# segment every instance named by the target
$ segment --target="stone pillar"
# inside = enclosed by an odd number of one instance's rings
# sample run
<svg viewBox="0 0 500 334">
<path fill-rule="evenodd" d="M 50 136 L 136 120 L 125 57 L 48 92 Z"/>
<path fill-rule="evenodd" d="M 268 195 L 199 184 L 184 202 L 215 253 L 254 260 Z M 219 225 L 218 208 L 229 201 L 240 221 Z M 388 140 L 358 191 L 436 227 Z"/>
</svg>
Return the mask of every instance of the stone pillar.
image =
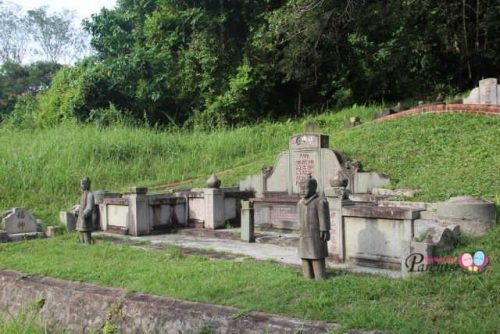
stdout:
<svg viewBox="0 0 500 334">
<path fill-rule="evenodd" d="M 325 195 L 329 204 L 330 216 L 330 223 L 331 227 L 330 234 L 330 239 L 328 243 L 328 252 L 330 257 L 336 262 L 340 263 L 344 262 L 344 247 L 343 236 L 344 234 L 342 220 L 342 207 L 346 204 L 351 203 L 351 201 L 344 199 L 346 191 L 346 189 L 342 187 L 335 187 L 333 188 L 325 189 Z"/>
<path fill-rule="evenodd" d="M 147 195 L 148 188 L 144 187 L 132 187 L 127 195 L 125 195 L 129 200 L 129 234 L 135 236 L 149 234 L 151 229 L 150 228 L 151 224 L 150 219 L 150 212 L 149 203 Z"/>
<path fill-rule="evenodd" d="M 211 229 L 223 228 L 225 223 L 224 214 L 225 213 L 224 206 L 224 194 L 222 190 L 214 188 L 203 188 L 204 196 L 204 204 L 205 208 L 204 213 L 205 213 L 204 222 L 204 228 Z"/>
<path fill-rule="evenodd" d="M 254 215 L 253 202 L 249 201 L 241 201 L 241 240 L 248 242 L 255 242 L 254 229 Z"/>
<path fill-rule="evenodd" d="M 66 229 L 68 232 L 75 231 L 76 227 L 76 218 L 74 213 L 70 212 L 61 211 L 59 214 L 60 221 L 66 228 Z"/>
<path fill-rule="evenodd" d="M 407 259 L 412 253 L 412 242 L 414 235 L 414 213 L 410 211 L 408 219 L 403 219 L 403 226 L 400 237 L 401 241 L 401 271 L 404 277 L 408 275 L 407 263 Z"/>
</svg>

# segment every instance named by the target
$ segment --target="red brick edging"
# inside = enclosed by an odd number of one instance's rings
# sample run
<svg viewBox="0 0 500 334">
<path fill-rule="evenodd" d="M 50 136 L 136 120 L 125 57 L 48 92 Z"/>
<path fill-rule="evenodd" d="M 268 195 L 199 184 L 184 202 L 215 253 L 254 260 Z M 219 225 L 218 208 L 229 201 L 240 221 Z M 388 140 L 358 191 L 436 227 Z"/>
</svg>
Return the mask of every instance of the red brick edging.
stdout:
<svg viewBox="0 0 500 334">
<path fill-rule="evenodd" d="M 465 113 L 479 115 L 496 116 L 500 116 L 500 106 L 496 105 L 470 104 L 449 104 L 444 103 L 440 104 L 437 104 L 421 106 L 418 106 L 414 108 L 397 113 L 381 117 L 377 119 L 373 120 L 373 122 L 377 122 L 393 120 L 402 117 L 410 116 L 422 113 L 445 113 L 449 112 L 456 113 Z"/>
</svg>

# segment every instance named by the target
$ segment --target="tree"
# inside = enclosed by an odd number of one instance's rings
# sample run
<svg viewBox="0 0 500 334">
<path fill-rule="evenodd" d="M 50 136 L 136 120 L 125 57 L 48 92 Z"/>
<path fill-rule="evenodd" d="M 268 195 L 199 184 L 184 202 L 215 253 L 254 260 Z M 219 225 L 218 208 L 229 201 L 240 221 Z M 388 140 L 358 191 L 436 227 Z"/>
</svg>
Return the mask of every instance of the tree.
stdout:
<svg viewBox="0 0 500 334">
<path fill-rule="evenodd" d="M 2 63 L 9 62 L 22 63 L 27 52 L 29 40 L 28 25 L 26 17 L 18 15 L 22 7 L 14 4 L 0 2 L 0 60 Z"/>
<path fill-rule="evenodd" d="M 241 0 L 119 0 L 116 9 L 103 10 L 84 23 L 92 38 L 91 42 L 96 51 L 95 56 L 58 78 L 58 83 L 46 105 L 53 105 L 67 117 L 85 120 L 111 104 L 138 119 L 155 124 L 236 125 L 264 118 L 288 117 L 358 103 L 432 98 L 438 92 L 448 94 L 471 87 L 483 76 L 496 76 L 500 70 L 500 0 L 451 0 L 447 1 L 419 0 L 269 0 L 263 1 Z M 68 96 L 63 102 L 58 96 Z"/>
<path fill-rule="evenodd" d="M 28 18 L 32 28 L 31 32 L 33 39 L 37 44 L 39 53 L 43 54 L 47 60 L 54 63 L 59 62 L 65 62 L 76 59 L 81 51 L 85 48 L 85 42 L 79 29 L 75 28 L 73 24 L 75 17 L 74 12 L 64 10 L 60 12 L 56 12 L 51 15 L 47 13 L 47 7 L 42 7 L 28 11 Z"/>
<path fill-rule="evenodd" d="M 61 68 L 61 65 L 49 62 L 36 62 L 28 65 L 24 65 L 9 61 L 2 64 L 0 68 L 0 120 L 11 113 L 17 100 L 21 95 L 26 94 L 34 96 L 40 92 L 48 89 L 53 75 Z"/>
</svg>

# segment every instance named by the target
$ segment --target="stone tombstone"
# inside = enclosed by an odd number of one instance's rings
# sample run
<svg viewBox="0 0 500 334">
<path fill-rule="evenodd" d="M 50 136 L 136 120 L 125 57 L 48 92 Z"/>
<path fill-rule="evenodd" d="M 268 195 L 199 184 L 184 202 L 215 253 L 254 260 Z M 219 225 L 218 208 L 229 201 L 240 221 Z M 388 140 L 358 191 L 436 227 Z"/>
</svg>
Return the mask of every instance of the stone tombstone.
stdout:
<svg viewBox="0 0 500 334">
<path fill-rule="evenodd" d="M 473 89 L 472 90 L 469 95 L 469 96 L 463 99 L 463 104 L 480 104 L 480 101 L 479 88 L 477 87 Z"/>
<path fill-rule="evenodd" d="M 497 79 L 493 78 L 490 78 L 479 81 L 479 84 L 480 104 L 490 104 L 494 105 L 498 104 L 497 97 Z"/>
<path fill-rule="evenodd" d="M 3 218 L 0 227 L 2 229 L 9 234 L 32 233 L 38 232 L 40 228 L 39 223 L 25 208 L 13 208 L 10 214 Z"/>
<path fill-rule="evenodd" d="M 478 104 L 499 105 L 500 95 L 500 87 L 496 78 L 488 78 L 479 81 L 479 87 L 474 88 L 466 99 L 465 97 L 462 103 L 467 104 Z"/>
<path fill-rule="evenodd" d="M 301 133 L 293 136 L 289 138 L 289 149 L 279 156 L 274 168 L 270 169 L 268 173 L 263 173 L 263 192 L 286 192 L 288 195 L 299 194 L 299 185 L 311 175 L 318 181 L 318 194 L 323 195 L 325 189 L 330 187 L 329 181 L 337 176 L 338 172 L 342 170 L 343 162 L 341 161 L 339 153 L 329 148 L 329 137 L 325 135 L 314 133 Z"/>
</svg>

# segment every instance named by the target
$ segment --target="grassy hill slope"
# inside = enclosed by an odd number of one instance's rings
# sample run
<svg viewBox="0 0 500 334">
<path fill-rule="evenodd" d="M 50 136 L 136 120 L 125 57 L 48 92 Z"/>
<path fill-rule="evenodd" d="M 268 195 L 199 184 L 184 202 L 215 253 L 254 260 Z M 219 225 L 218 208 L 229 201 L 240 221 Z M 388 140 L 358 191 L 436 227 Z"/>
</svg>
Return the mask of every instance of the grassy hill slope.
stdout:
<svg viewBox="0 0 500 334">
<path fill-rule="evenodd" d="M 463 240 L 452 255 L 482 250 L 489 256 L 490 264 L 483 274 L 468 274 L 460 271 L 434 272 L 408 279 L 396 280 L 383 277 L 332 271 L 328 280 L 317 282 L 304 280 L 298 268 L 259 261 L 210 261 L 204 256 L 184 256 L 175 247 L 156 252 L 102 241 L 90 248 L 78 244 L 76 235 L 68 234 L 55 238 L 5 244 L 0 244 L 0 268 L 16 269 L 26 274 L 41 275 L 118 287 L 125 289 L 197 301 L 235 306 L 243 311 L 256 310 L 340 323 L 343 330 L 353 329 L 384 330 L 401 333 L 490 333 L 498 331 L 498 313 L 500 302 L 499 248 L 500 228 L 498 224 L 486 237 Z M 153 130 L 118 127 L 102 130 L 89 126 L 64 125 L 58 128 L 33 132 L 0 129 L 0 209 L 23 205 L 50 222 L 56 222 L 56 212 L 75 203 L 79 198 L 78 182 L 84 174 L 94 179 L 94 189 L 122 190 L 131 185 L 151 185 L 187 180 L 182 186 L 201 185 L 211 171 L 219 172 L 225 185 L 234 184 L 245 175 L 258 172 L 262 164 L 273 164 L 277 154 L 287 148 L 287 136 L 302 130 L 306 120 L 277 123 L 268 123 L 214 133 L 162 132 Z M 329 134 L 331 146 L 341 151 L 350 158 L 362 159 L 365 169 L 386 173 L 396 180 L 394 186 L 422 189 L 421 200 L 441 200 L 453 195 L 475 194 L 500 203 L 500 140 L 500 118 L 477 117 L 465 115 L 422 115 L 385 123 L 368 123 L 347 130 L 343 126 L 350 115 L 360 115 L 367 121 L 376 109 L 356 108 L 315 117 L 323 132 Z M 0 329 L 5 328 L 0 317 Z"/>
<path fill-rule="evenodd" d="M 164 132 L 153 129 L 116 126 L 106 129 L 70 124 L 62 125 L 58 128 L 33 131 L 23 131 L 0 128 L 0 211 L 16 206 L 24 206 L 49 223 L 55 222 L 57 212 L 72 206 L 79 199 L 79 180 L 87 174 L 93 181 L 92 189 L 123 190 L 132 185 L 154 185 L 189 180 L 182 186 L 201 185 L 211 172 L 217 172 L 225 186 L 237 184 L 245 175 L 258 173 L 262 165 L 272 165 L 280 152 L 287 149 L 287 137 L 304 129 L 303 124 L 311 119 L 276 123 L 267 123 L 210 133 L 179 131 Z M 340 151 L 348 157 L 362 160 L 365 170 L 387 173 L 394 181 L 392 186 L 422 189 L 420 199 L 433 201 L 464 194 L 479 195 L 490 200 L 500 202 L 500 140 L 500 117 L 479 117 L 468 115 L 433 114 L 421 115 L 383 123 L 367 123 L 355 128 L 344 128 L 348 116 L 356 115 L 367 121 L 378 108 L 353 108 L 334 113 L 327 113 L 311 118 L 319 124 L 322 133 L 330 134 L 330 146 Z"/>
</svg>

